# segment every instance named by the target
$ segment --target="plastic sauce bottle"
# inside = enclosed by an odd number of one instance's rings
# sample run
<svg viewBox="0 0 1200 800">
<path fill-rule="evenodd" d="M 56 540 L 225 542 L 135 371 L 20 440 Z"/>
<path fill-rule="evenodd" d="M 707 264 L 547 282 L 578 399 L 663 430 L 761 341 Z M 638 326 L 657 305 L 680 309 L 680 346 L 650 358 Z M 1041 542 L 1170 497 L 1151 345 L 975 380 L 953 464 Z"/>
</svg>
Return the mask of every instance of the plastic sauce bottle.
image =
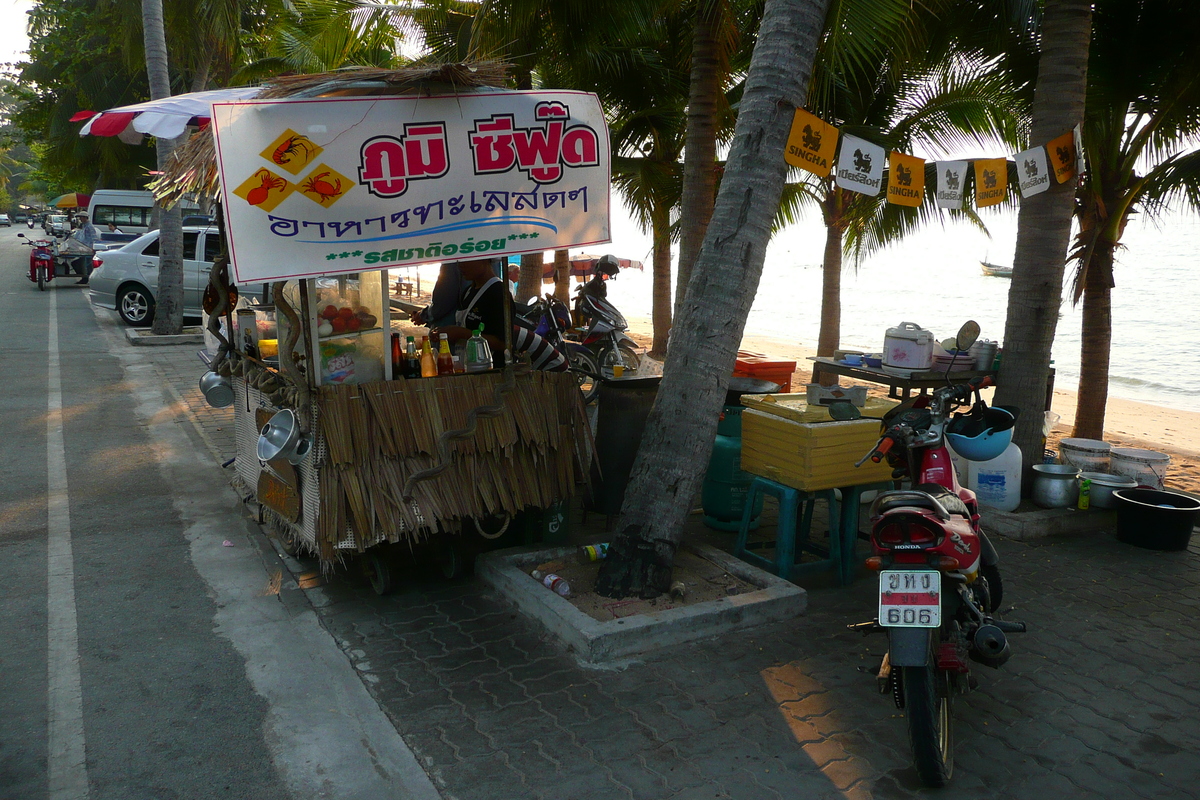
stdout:
<svg viewBox="0 0 1200 800">
<path fill-rule="evenodd" d="M 439 349 L 436 366 L 438 375 L 452 375 L 454 371 L 453 356 L 450 350 L 448 338 L 448 334 L 440 334 Z"/>
<path fill-rule="evenodd" d="M 391 350 L 392 372 L 392 377 L 396 378 L 402 375 L 403 362 L 400 341 L 400 334 L 397 332 L 391 332 Z"/>
<path fill-rule="evenodd" d="M 1091 479 L 1081 479 L 1079 483 L 1079 487 L 1077 507 L 1080 510 L 1088 510 L 1090 503 L 1090 493 Z"/>
<path fill-rule="evenodd" d="M 418 354 L 413 336 L 406 337 L 406 350 L 404 368 L 404 376 L 407 378 L 421 378 L 421 369 L 420 358 Z"/>
<path fill-rule="evenodd" d="M 423 340 L 420 360 L 421 378 L 437 377 L 438 373 L 436 362 L 433 355 L 428 338 Z"/>
</svg>

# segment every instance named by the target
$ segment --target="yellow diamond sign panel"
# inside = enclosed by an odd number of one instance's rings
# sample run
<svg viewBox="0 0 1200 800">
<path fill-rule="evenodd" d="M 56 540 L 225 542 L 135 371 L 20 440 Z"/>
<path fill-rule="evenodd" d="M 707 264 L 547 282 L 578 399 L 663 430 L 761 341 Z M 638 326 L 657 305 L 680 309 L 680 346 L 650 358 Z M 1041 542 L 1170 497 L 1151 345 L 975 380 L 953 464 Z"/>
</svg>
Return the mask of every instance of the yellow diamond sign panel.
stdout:
<svg viewBox="0 0 1200 800">
<path fill-rule="evenodd" d="M 259 154 L 265 159 L 293 175 L 297 175 L 323 152 L 323 148 L 304 135 L 288 128 Z"/>
<path fill-rule="evenodd" d="M 285 179 L 265 168 L 261 168 L 235 189 L 234 194 L 243 199 L 249 204 L 265 211 L 270 212 L 295 190 L 296 186 Z"/>
<path fill-rule="evenodd" d="M 314 168 L 313 172 L 302 182 L 298 186 L 299 191 L 307 197 L 325 208 L 329 208 L 348 192 L 355 185 L 353 180 L 325 165 L 321 164 Z"/>
</svg>

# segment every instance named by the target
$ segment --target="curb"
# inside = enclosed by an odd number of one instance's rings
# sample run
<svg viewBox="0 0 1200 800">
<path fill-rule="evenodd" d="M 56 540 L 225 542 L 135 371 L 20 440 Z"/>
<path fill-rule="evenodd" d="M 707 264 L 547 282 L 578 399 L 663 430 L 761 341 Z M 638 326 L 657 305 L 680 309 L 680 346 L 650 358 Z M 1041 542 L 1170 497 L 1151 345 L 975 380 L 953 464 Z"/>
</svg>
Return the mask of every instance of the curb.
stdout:
<svg viewBox="0 0 1200 800">
<path fill-rule="evenodd" d="M 124 332 L 125 338 L 129 344 L 136 346 L 192 345 L 204 343 L 203 333 L 200 327 L 185 327 L 183 333 L 175 335 L 155 335 L 147 329 L 125 327 Z"/>
</svg>

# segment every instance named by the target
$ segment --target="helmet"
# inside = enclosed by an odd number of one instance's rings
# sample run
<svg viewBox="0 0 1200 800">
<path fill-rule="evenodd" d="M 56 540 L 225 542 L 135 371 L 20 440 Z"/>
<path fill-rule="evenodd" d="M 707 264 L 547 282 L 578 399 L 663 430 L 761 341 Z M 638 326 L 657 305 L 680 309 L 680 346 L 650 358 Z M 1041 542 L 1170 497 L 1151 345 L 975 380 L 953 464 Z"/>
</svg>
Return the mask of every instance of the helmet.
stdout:
<svg viewBox="0 0 1200 800">
<path fill-rule="evenodd" d="M 987 461 L 1000 456 L 1012 441 L 1012 432 L 1016 419 L 1015 410 L 1005 407 L 988 407 L 980 402 L 968 414 L 956 414 L 946 429 L 946 438 L 950 446 L 957 454 L 970 461 Z"/>
<path fill-rule="evenodd" d="M 615 256 L 609 255 L 605 255 L 599 259 L 595 267 L 596 273 L 601 273 L 609 277 L 613 277 L 619 273 L 620 269 L 618 260 Z"/>
</svg>

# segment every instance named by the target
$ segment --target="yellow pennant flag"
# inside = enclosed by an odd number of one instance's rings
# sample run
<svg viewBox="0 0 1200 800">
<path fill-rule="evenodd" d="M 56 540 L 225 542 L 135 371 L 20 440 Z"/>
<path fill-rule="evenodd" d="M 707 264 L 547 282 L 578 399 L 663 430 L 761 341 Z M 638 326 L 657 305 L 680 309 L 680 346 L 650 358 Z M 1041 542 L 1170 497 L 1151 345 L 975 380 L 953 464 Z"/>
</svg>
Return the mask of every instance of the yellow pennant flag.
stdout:
<svg viewBox="0 0 1200 800">
<path fill-rule="evenodd" d="M 838 129 L 824 122 L 812 114 L 802 109 L 796 109 L 785 152 L 785 159 L 788 164 L 811 172 L 820 177 L 827 177 L 830 173 L 833 165 L 838 136 Z"/>
<path fill-rule="evenodd" d="M 925 177 L 924 160 L 914 156 L 893 152 L 889 153 L 889 179 L 887 191 L 887 202 L 904 206 L 917 207 L 923 202 Z"/>
<path fill-rule="evenodd" d="M 982 159 L 974 161 L 976 200 L 976 206 L 982 208 L 1000 203 L 1006 198 L 1007 170 L 1007 161 L 1003 158 L 997 159 Z"/>
<path fill-rule="evenodd" d="M 1061 185 L 1075 176 L 1076 157 L 1074 131 L 1068 132 L 1050 141 L 1047 145 L 1050 161 L 1056 181 Z"/>
</svg>

